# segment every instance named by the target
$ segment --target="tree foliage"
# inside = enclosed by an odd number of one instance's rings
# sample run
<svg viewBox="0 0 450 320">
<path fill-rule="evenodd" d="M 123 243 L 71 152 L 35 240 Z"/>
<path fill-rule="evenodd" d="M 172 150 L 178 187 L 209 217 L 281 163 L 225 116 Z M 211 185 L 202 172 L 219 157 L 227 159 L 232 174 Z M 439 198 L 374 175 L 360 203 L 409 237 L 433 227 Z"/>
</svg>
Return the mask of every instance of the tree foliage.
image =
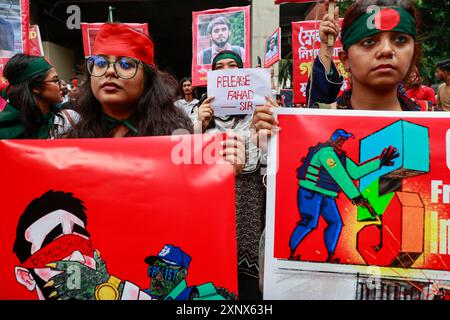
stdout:
<svg viewBox="0 0 450 320">
<path fill-rule="evenodd" d="M 231 44 L 238 46 L 244 47 L 245 39 L 245 19 L 244 12 L 238 12 L 228 17 L 230 18 L 232 34 Z"/>
<path fill-rule="evenodd" d="M 436 62 L 450 58 L 450 0 L 419 0 L 414 1 L 420 12 L 421 18 L 420 32 L 417 40 L 422 44 L 423 58 L 421 71 L 425 79 L 431 82 L 435 82 L 435 77 L 434 75 Z"/>
</svg>

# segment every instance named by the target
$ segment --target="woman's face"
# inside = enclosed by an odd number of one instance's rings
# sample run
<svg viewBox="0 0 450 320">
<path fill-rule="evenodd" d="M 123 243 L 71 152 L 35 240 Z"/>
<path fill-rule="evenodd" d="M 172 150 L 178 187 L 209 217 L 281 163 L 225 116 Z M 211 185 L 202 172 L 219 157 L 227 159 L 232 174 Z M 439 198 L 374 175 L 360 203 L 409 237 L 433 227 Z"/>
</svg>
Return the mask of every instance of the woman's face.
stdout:
<svg viewBox="0 0 450 320">
<path fill-rule="evenodd" d="M 103 107 L 112 107 L 123 106 L 124 108 L 131 107 L 135 107 L 143 93 L 144 89 L 144 71 L 142 63 L 138 63 L 136 75 L 130 79 L 126 79 L 120 78 L 116 72 L 112 63 L 111 62 L 107 68 L 106 73 L 100 77 L 91 76 L 91 88 L 94 95 Z M 119 58 L 115 56 L 104 56 L 110 62 L 116 61 Z"/>
<path fill-rule="evenodd" d="M 55 69 L 51 68 L 48 73 L 42 84 L 42 86 L 38 89 L 36 89 L 38 94 L 39 98 L 49 104 L 60 103 L 63 101 L 63 92 L 60 86 L 60 81 L 57 73 Z"/>
<path fill-rule="evenodd" d="M 344 65 L 352 75 L 352 81 L 353 85 L 360 84 L 374 89 L 389 88 L 393 86 L 397 87 L 398 83 L 404 79 L 410 68 L 414 54 L 414 40 L 412 36 L 405 34 L 396 32 L 386 31 L 365 38 L 358 43 L 349 47 L 348 52 L 341 55 L 341 59 Z"/>
</svg>

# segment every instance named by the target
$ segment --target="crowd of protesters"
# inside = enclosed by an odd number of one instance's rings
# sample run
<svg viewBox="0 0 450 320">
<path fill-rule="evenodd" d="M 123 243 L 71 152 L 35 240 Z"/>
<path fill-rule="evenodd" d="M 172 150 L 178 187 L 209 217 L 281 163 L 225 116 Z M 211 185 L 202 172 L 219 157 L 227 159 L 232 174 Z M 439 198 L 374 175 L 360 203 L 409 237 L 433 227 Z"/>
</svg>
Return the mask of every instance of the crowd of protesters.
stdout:
<svg viewBox="0 0 450 320">
<path fill-rule="evenodd" d="M 259 286 L 261 255 L 258 251 L 265 220 L 265 188 L 261 174 L 266 146 L 262 141 L 279 131 L 272 109 L 281 105 L 281 96 L 267 97 L 265 105 L 258 107 L 251 115 L 219 117 L 214 115 L 214 97 L 197 97 L 190 78 L 184 78 L 179 82 L 171 75 L 160 71 L 154 61 L 153 44 L 150 38 L 122 24 L 104 24 L 96 37 L 92 56 L 86 60 L 84 80 L 72 79 L 66 85 L 58 76 L 57 70 L 43 58 L 17 54 L 8 61 L 3 74 L 10 84 L 3 92 L 3 110 L 0 114 L 0 139 L 102 138 L 170 135 L 179 128 L 191 133 L 229 132 L 223 155 L 228 163 L 234 166 L 236 174 L 236 189 L 239 297 L 243 299 L 261 299 L 261 293 Z M 404 0 L 372 0 L 355 2 L 345 13 L 342 31 L 338 24 L 339 8 L 332 17 L 325 13 L 320 25 L 321 48 L 313 66 L 313 81 L 308 82 L 309 108 L 316 108 L 401 111 L 450 111 L 450 59 L 436 63 L 436 79 L 441 83 L 436 92 L 423 84 L 420 74 L 420 45 L 417 39 L 419 20 L 417 10 L 411 2 Z M 367 12 L 369 4 L 394 9 L 402 19 L 391 31 L 367 28 L 370 16 Z M 333 49 L 327 42 L 329 34 L 335 38 L 341 31 L 344 49 L 340 54 L 340 58 L 351 79 L 351 88 L 338 95 L 344 80 L 331 58 Z M 212 70 L 243 68 L 242 57 L 232 49 L 217 53 L 212 62 Z"/>
</svg>

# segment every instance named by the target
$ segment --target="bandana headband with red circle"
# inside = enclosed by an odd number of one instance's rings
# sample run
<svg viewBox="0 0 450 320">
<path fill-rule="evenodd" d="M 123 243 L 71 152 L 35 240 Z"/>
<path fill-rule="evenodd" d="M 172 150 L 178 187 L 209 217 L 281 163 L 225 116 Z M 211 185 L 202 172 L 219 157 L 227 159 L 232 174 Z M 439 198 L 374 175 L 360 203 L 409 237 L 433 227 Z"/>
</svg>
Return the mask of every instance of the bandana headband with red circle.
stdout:
<svg viewBox="0 0 450 320">
<path fill-rule="evenodd" d="M 377 10 L 369 11 L 354 21 L 342 36 L 342 40 L 345 52 L 349 47 L 368 37 L 384 31 L 393 31 L 408 34 L 416 38 L 416 23 L 415 19 L 411 13 L 404 9 L 399 7 L 377 7 Z"/>
</svg>

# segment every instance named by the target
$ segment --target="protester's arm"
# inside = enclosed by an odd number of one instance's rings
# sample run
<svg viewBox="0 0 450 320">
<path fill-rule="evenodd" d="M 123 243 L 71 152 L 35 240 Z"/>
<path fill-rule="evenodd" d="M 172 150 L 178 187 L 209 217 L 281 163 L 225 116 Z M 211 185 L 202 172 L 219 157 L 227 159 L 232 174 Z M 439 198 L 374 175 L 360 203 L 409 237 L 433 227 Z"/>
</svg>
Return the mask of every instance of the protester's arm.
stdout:
<svg viewBox="0 0 450 320">
<path fill-rule="evenodd" d="M 427 96 L 426 100 L 431 102 L 434 106 L 438 104 L 437 100 L 435 96 L 434 90 L 432 88 L 428 87 L 427 88 Z"/>
<path fill-rule="evenodd" d="M 437 103 L 438 106 L 443 107 L 441 99 L 441 89 L 445 88 L 444 87 L 444 84 L 443 84 L 438 87 L 438 88 L 436 97 Z"/>
<path fill-rule="evenodd" d="M 340 7 L 336 6 L 334 16 L 330 17 L 328 13 L 324 15 L 320 24 L 319 32 L 321 44 L 319 51 L 319 57 L 323 64 L 327 74 L 330 73 L 330 69 L 333 64 L 334 66 L 332 59 L 334 48 L 335 43 L 340 31 L 339 18 L 339 8 Z M 334 41 L 332 46 L 328 46 L 328 36 L 332 34 Z"/>
<path fill-rule="evenodd" d="M 344 82 L 344 78 L 340 74 L 332 60 L 334 46 L 328 46 L 328 35 L 332 35 L 336 41 L 340 29 L 339 24 L 339 9 L 336 8 L 334 17 L 330 18 L 327 13 L 322 19 L 319 32 L 320 32 L 321 45 L 318 56 L 314 62 L 312 72 L 312 82 L 309 77 L 306 91 L 307 101 L 309 102 L 308 107 L 312 108 L 316 107 L 316 103 L 330 104 L 336 101 L 339 92 Z"/>
</svg>

